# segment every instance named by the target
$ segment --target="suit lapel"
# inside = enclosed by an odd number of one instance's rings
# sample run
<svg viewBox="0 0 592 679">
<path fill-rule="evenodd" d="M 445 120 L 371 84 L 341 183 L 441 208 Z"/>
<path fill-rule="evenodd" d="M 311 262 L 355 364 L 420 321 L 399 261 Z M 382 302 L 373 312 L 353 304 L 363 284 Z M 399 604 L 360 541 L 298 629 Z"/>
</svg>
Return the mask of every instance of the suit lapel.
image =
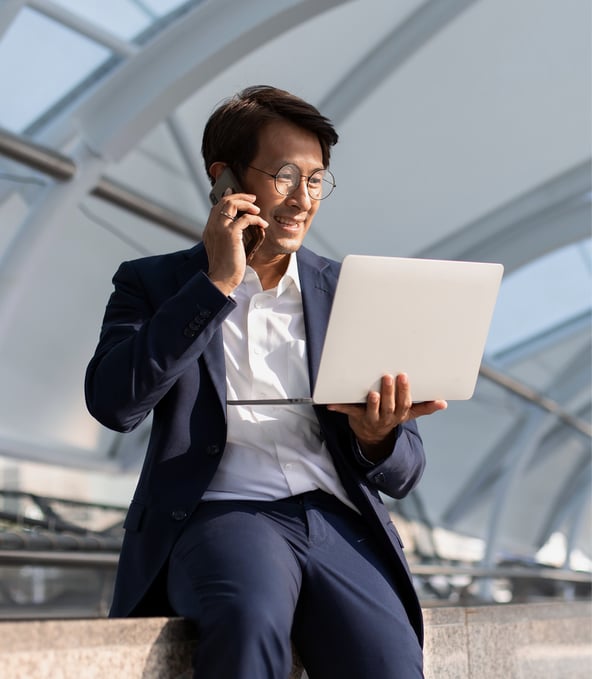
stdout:
<svg viewBox="0 0 592 679">
<path fill-rule="evenodd" d="M 329 265 L 327 261 L 302 246 L 297 253 L 298 268 L 301 285 L 306 338 L 309 376 L 312 390 L 316 381 L 320 360 L 336 283 L 336 275 Z"/>
</svg>

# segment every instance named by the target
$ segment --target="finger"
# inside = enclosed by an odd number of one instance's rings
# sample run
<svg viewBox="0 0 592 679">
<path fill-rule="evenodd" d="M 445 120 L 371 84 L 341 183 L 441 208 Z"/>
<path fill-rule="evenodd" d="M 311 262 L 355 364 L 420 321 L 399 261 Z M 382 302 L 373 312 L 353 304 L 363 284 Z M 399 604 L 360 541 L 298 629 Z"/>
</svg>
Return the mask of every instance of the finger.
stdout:
<svg viewBox="0 0 592 679">
<path fill-rule="evenodd" d="M 412 405 L 410 409 L 410 416 L 413 418 L 429 415 L 441 410 L 444 410 L 449 406 L 445 400 L 437 400 L 435 401 L 421 402 Z"/>
<path fill-rule="evenodd" d="M 395 378 L 391 375 L 384 375 L 381 381 L 381 389 L 380 410 L 381 416 L 390 416 L 394 414 L 396 404 L 395 397 Z"/>
<path fill-rule="evenodd" d="M 397 418 L 403 420 L 407 415 L 409 409 L 411 408 L 412 404 L 411 392 L 408 377 L 406 373 L 397 374 L 395 390 L 395 407 L 394 411 Z"/>
<path fill-rule="evenodd" d="M 366 417 L 370 423 L 374 424 L 379 421 L 380 417 L 380 412 L 381 394 L 375 391 L 370 391 L 367 396 L 366 409 Z"/>
<path fill-rule="evenodd" d="M 256 215 L 260 213 L 260 208 L 255 203 L 256 196 L 253 194 L 233 194 L 225 198 L 218 203 L 219 210 L 220 214 L 226 214 L 230 216 L 230 218 L 238 218 L 245 213 Z"/>
</svg>

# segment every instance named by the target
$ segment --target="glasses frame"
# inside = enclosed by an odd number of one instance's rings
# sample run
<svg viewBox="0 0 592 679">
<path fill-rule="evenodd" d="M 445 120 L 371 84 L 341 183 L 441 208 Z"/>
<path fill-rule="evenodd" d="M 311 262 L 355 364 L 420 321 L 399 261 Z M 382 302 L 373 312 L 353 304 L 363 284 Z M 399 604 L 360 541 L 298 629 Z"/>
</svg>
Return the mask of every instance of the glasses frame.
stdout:
<svg viewBox="0 0 592 679">
<path fill-rule="evenodd" d="M 300 179 L 306 179 L 306 184 L 308 196 L 311 200 L 320 201 L 325 199 L 332 194 L 336 187 L 335 178 L 331 171 L 327 168 L 318 168 L 312 172 L 309 176 L 300 174 Z M 329 191 L 319 199 L 311 195 L 309 184 L 310 179 L 317 173 L 321 171 L 325 173 L 323 180 L 331 187 Z M 274 187 L 279 195 L 286 197 L 293 195 L 296 192 L 297 188 L 296 186 L 291 192 L 286 194 L 279 190 L 277 182 L 278 176 L 283 169 L 288 166 L 295 167 L 300 172 L 299 168 L 294 163 L 286 163 L 278 169 L 276 173 L 271 173 L 251 165 L 248 165 L 247 167 L 262 173 L 274 179 Z M 326 180 L 328 175 L 329 181 Z"/>
</svg>

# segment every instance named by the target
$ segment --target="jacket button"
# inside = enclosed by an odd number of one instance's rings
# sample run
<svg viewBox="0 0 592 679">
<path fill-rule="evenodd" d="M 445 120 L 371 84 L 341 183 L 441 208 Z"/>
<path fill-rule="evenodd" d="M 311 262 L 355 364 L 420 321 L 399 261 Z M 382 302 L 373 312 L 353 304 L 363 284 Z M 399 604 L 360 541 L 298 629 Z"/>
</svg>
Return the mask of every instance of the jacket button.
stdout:
<svg viewBox="0 0 592 679">
<path fill-rule="evenodd" d="M 176 509 L 172 511 L 170 515 L 173 520 L 178 521 L 182 521 L 187 518 L 187 513 L 185 510 L 181 509 Z"/>
<path fill-rule="evenodd" d="M 192 338 L 196 336 L 197 334 L 197 332 L 187 327 L 186 327 L 183 332 L 184 336 L 190 338 Z"/>
<path fill-rule="evenodd" d="M 384 484 L 385 480 L 385 476 L 384 473 L 380 472 L 374 476 L 374 481 L 378 484 Z"/>
<path fill-rule="evenodd" d="M 206 450 L 206 454 L 210 456 L 215 456 L 220 454 L 220 446 L 216 444 L 211 444 L 207 446 Z"/>
</svg>

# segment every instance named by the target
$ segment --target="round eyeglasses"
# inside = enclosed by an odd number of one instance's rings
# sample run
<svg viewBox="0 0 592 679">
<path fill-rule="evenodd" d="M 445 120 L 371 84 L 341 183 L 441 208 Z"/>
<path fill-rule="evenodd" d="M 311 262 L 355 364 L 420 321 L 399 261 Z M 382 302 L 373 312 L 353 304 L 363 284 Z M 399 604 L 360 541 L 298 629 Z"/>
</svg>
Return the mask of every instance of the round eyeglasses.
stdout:
<svg viewBox="0 0 592 679">
<path fill-rule="evenodd" d="M 284 165 L 274 174 L 260 169 L 250 165 L 248 167 L 273 178 L 275 187 L 278 193 L 284 196 L 291 196 L 298 188 L 303 177 L 306 181 L 307 187 L 309 197 L 314 200 L 322 200 L 328 197 L 332 192 L 336 186 L 333 174 L 327 169 L 321 169 L 315 170 L 310 176 L 302 175 L 300 169 L 294 164 L 289 163 Z"/>
</svg>

